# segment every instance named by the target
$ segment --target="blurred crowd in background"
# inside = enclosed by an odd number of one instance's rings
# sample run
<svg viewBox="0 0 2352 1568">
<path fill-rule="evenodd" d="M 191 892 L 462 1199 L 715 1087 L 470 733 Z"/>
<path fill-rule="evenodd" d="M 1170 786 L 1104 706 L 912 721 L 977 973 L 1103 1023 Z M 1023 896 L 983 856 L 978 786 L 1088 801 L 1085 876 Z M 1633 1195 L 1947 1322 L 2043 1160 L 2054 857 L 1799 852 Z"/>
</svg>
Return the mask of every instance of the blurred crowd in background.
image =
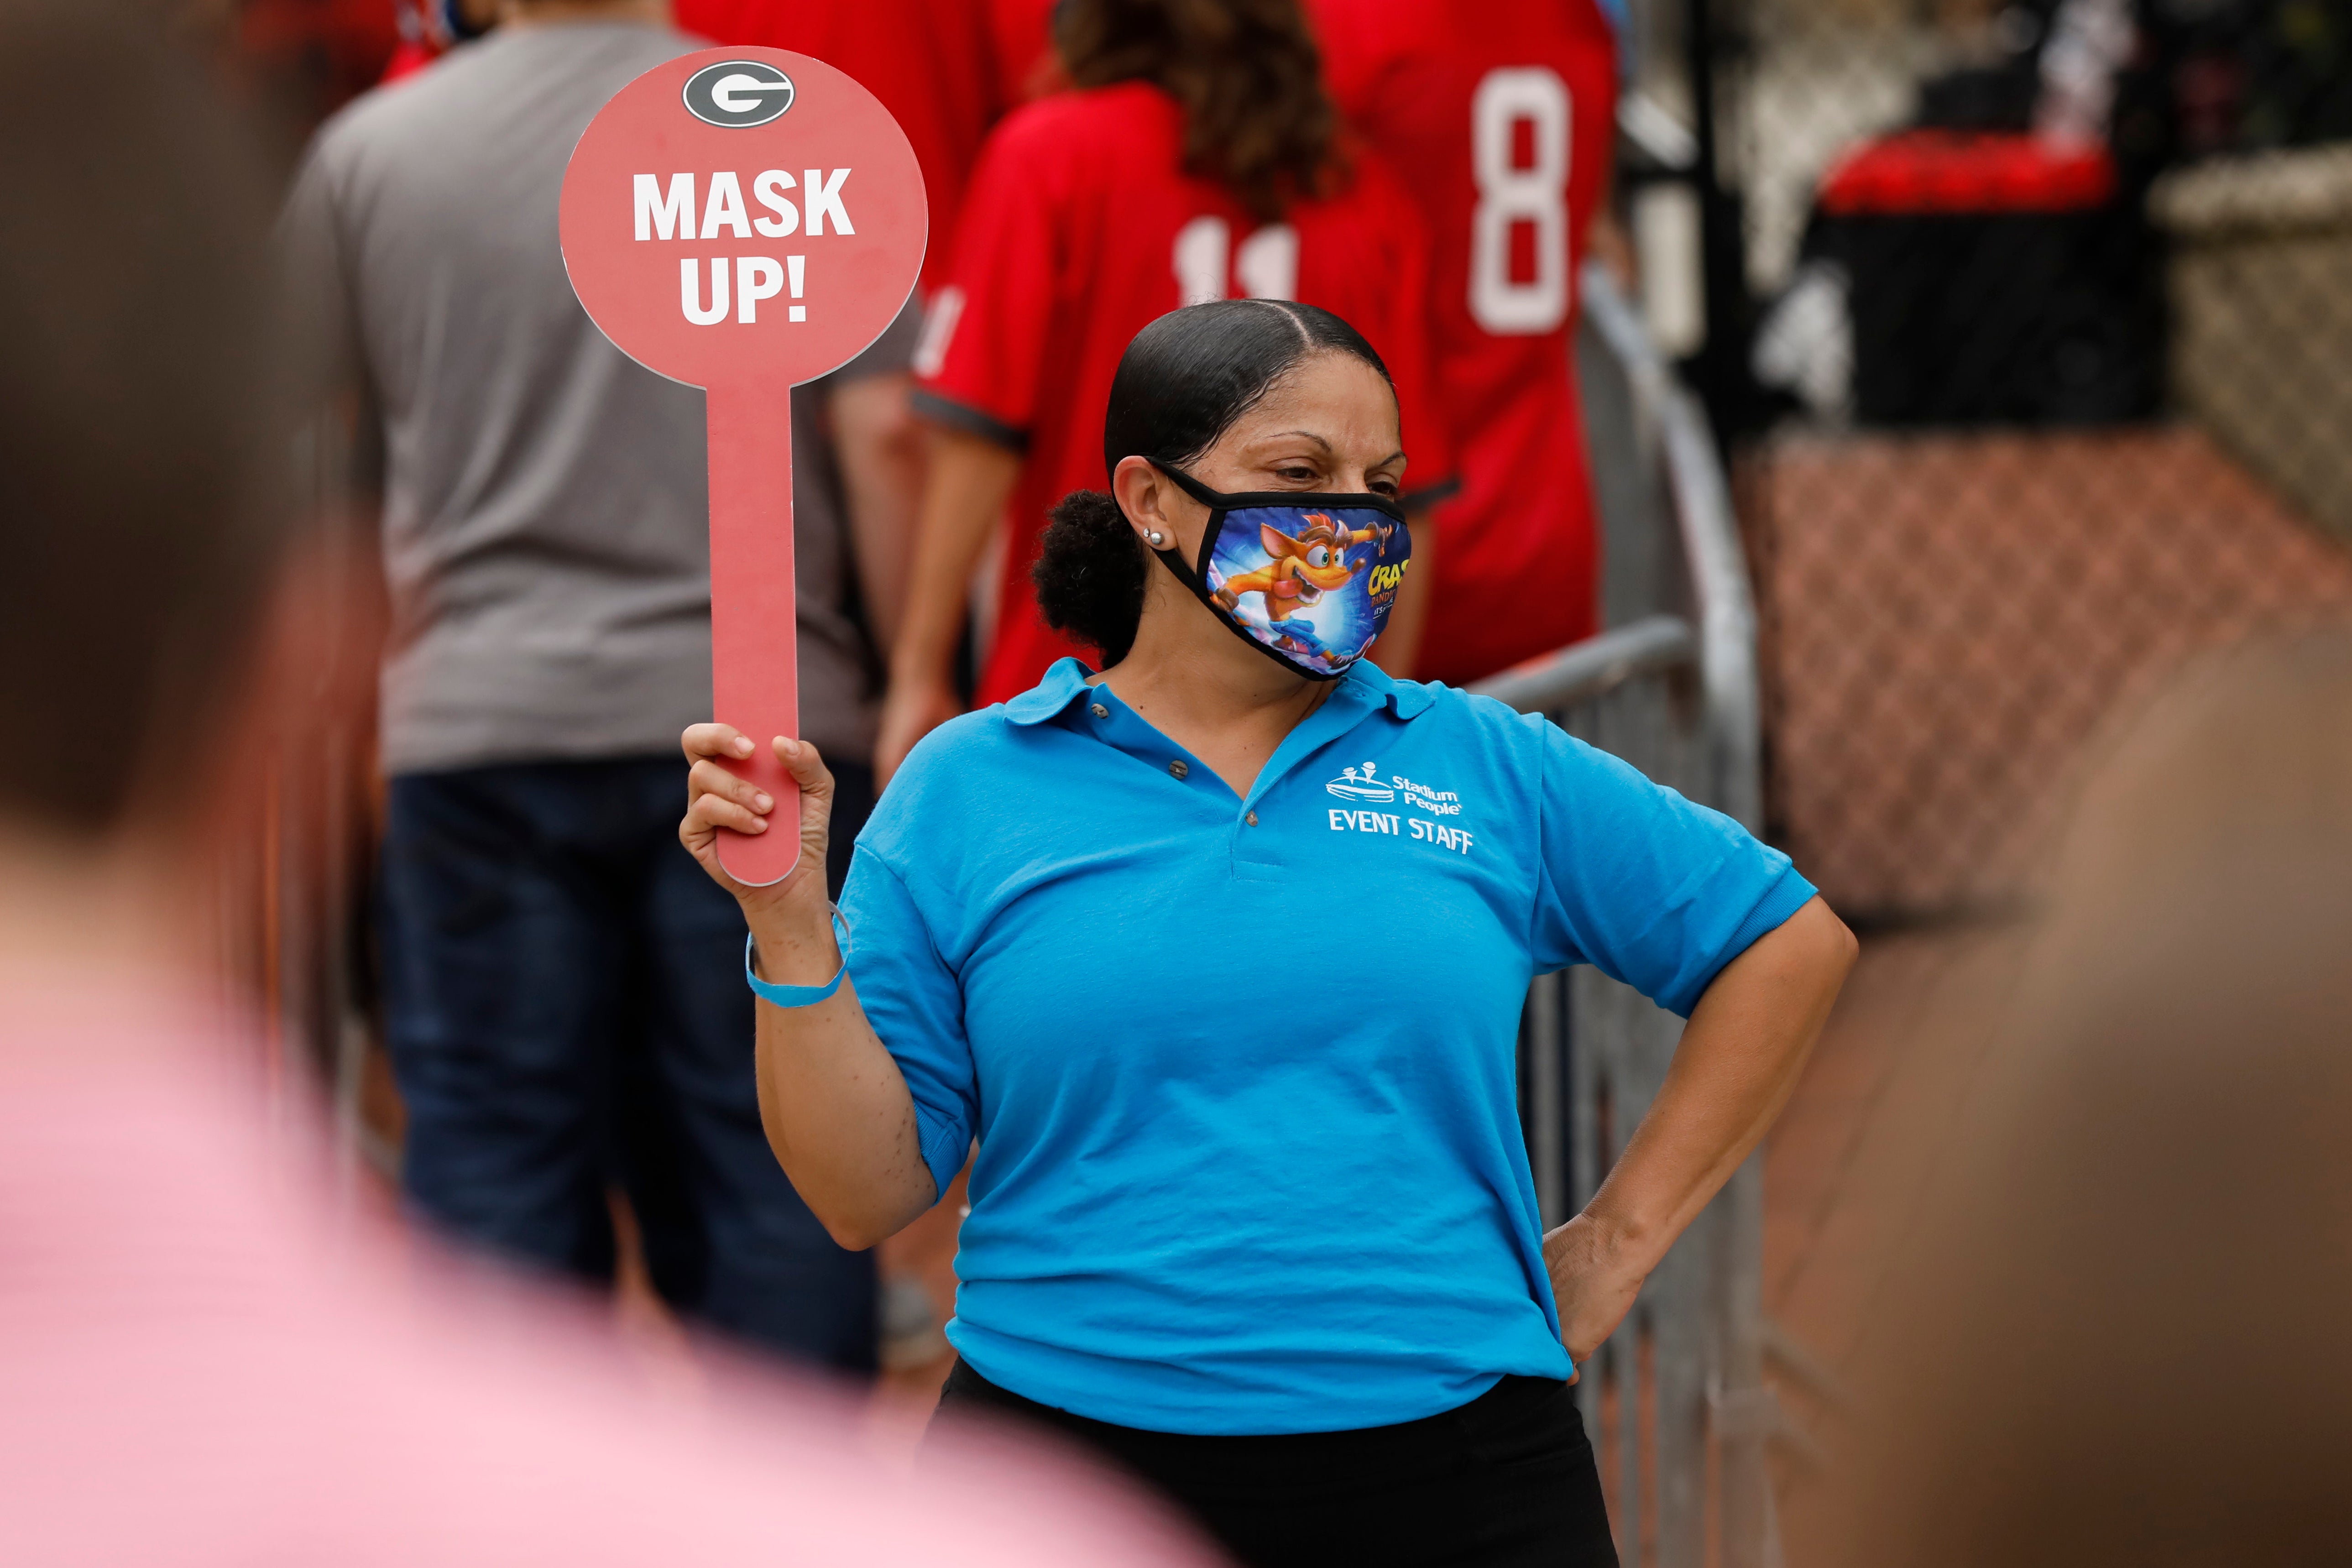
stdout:
<svg viewBox="0 0 2352 1568">
<path fill-rule="evenodd" d="M 1867 933 L 2032 915 L 2030 973 L 1885 1300 L 1895 1321 L 1850 1374 L 1903 1420 L 1852 1478 L 1819 1548 L 1873 1563 L 2325 1562 L 2346 1522 L 2320 1454 L 2342 1452 L 2346 1215 L 2344 942 L 2352 936 L 2352 686 L 2342 630 L 2352 605 L 2352 12 L 2325 0 L 1636 0 L 1602 7 L 1615 142 L 1574 250 L 1608 267 L 1706 409 L 1734 496 L 1763 622 L 1767 834 Z M 441 165 L 501 158 L 495 123 L 450 118 L 311 144 L 331 116 L 386 81 L 429 79 L 501 24 L 480 0 L 199 0 L 154 7 L 154 24 L 259 126 L 247 171 L 308 266 L 280 276 L 310 322 L 292 467 L 307 526 L 273 552 L 272 588 L 206 604 L 251 655 L 209 719 L 198 871 L 213 958 L 257 998 L 274 1104 L 328 1095 L 327 1182 L 362 1209 L 391 1195 L 488 1249 L 619 1286 L 625 1318 L 667 1344 L 672 1313 L 921 1400 L 945 1373 L 957 1194 L 871 1262 L 814 1233 L 740 1104 L 705 1096 L 698 1064 L 750 1049 L 749 1003 L 726 962 L 677 955 L 676 932 L 739 934 L 667 837 L 683 798 L 666 745 L 677 697 L 599 675 L 562 724 L 608 730 L 516 752 L 497 701 L 408 668 L 415 587 L 483 570 L 534 574 L 555 616 L 605 614 L 633 670 L 708 656 L 659 626 L 693 612 L 692 560 L 630 535 L 646 494 L 695 494 L 701 455 L 693 394 L 649 384 L 611 426 L 583 418 L 547 487 L 607 510 L 639 597 L 584 609 L 563 557 L 523 524 L 410 559 L 364 483 L 387 438 L 463 485 L 467 433 L 534 405 L 529 388 L 503 403 L 494 363 L 430 369 L 479 402 L 378 407 L 332 342 L 382 291 L 316 299 L 317 275 L 352 279 L 350 216 L 304 227 L 303 181 L 351 191 L 400 138 Z M 842 706 L 825 742 L 869 805 L 902 560 L 927 504 L 918 315 L 947 288 L 956 201 L 998 118 L 1067 85 L 1040 4 L 928 4 L 986 86 L 950 101 L 912 73 L 870 82 L 914 133 L 943 226 L 919 302 L 870 354 L 795 403 L 803 521 L 827 519 Z M 589 879 L 604 925 L 560 912 L 515 940 L 646 974 L 593 1024 L 621 1039 L 651 991 L 728 995 L 698 1028 L 525 1102 L 488 1085 L 447 1019 L 501 1005 L 463 973 L 492 921 L 478 888 L 544 873 L 546 913 Z M 726 41 L 825 50 L 786 5 L 680 4 L 677 21 Z M 615 1142 L 576 1123 L 650 1088 L 678 1110 Z M 491 1171 L 466 1124 L 490 1113 L 554 1159 Z M 984 571 L 954 675 L 969 700 L 998 613 Z M 390 241 L 426 310 L 445 281 L 413 228 Z M 10 747 L 60 746 L 57 712 L 12 698 Z M 527 1072 L 562 1080 L 563 1020 L 505 1018 L 496 1027 L 551 1041 Z M 661 55 L 583 63 L 573 88 L 593 98 Z M 486 833 L 523 822 L 544 835 L 520 861 L 477 855 Z M 1138 1562 L 1181 1551 L 1114 1514 Z M 0 1458 L 25 1464 L 41 1443 L 0 1417 Z M 440 1327 L 399 1342 L 419 1366 L 445 1350 Z M 658 431 L 684 478 L 645 478 Z M 396 782 L 469 770 L 464 795 Z M 583 318 L 549 330 L 568 353 L 593 337 Z M 528 285 L 543 304 L 562 268 L 543 256 Z M 542 710 L 524 668 L 501 701 Z M 12 1365 L 56 1311 L 0 1347 Z M 168 487 L 107 504 L 181 505 Z"/>
<path fill-rule="evenodd" d="M 2073 744 L 2099 712 L 2187 652 L 2257 626 L 2333 613 L 2352 591 L 2329 541 L 2352 531 L 2352 405 L 2337 370 L 2352 335 L 2352 18 L 2322 0 L 1638 0 L 1616 11 L 1622 93 L 1610 203 L 1629 244 L 1599 235 L 1593 249 L 1627 271 L 1653 333 L 1700 389 L 1733 465 L 1767 631 L 1773 838 L 1817 869 L 1840 909 L 1901 921 L 2001 906 L 2022 887 L 2019 818 L 2043 813 Z M 313 121 L 361 87 L 445 48 L 462 7 L 255 0 L 219 23 L 292 127 Z M 1051 82 L 1051 61 L 1030 60 L 1031 88 Z"/>
</svg>

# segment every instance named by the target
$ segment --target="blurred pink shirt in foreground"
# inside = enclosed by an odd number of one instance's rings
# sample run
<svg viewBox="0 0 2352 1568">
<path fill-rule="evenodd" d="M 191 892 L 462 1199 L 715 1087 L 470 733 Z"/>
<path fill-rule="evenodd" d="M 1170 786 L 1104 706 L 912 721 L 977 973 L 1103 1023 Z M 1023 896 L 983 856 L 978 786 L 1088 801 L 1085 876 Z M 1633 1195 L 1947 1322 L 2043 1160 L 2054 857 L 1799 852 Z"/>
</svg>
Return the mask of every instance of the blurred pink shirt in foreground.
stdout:
<svg viewBox="0 0 2352 1568">
<path fill-rule="evenodd" d="M 98 976 L 89 984 L 0 993 L 0 1560 L 16 1568 L 91 1565 L 630 1564 L 892 1565 L 1180 1565 L 1206 1559 L 1105 1479 L 1057 1458 L 977 1452 L 928 1457 L 910 1477 L 863 1457 L 856 1407 L 841 1395 L 746 1369 L 741 1390 L 665 1398 L 579 1313 L 394 1248 L 373 1222 L 334 1218 L 318 1197 L 326 1172 L 272 1145 L 227 1064 L 238 1052 L 189 1022 L 205 1013 Z"/>
</svg>

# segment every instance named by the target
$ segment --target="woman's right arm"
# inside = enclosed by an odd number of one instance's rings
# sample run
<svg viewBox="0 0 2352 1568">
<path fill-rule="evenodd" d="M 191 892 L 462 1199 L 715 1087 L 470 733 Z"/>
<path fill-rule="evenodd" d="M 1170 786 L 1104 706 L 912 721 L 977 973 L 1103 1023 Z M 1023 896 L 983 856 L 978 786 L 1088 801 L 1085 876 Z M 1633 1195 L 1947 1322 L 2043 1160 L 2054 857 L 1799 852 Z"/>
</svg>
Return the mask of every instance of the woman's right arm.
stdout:
<svg viewBox="0 0 2352 1568">
<path fill-rule="evenodd" d="M 936 1184 L 921 1152 L 914 1101 L 900 1069 L 870 1025 L 847 979 L 833 996 L 814 1005 L 790 1009 L 757 1001 L 756 1076 L 763 1127 L 772 1150 L 798 1193 L 837 1243 L 851 1249 L 867 1248 L 898 1231 L 937 1202 Z M 689 805 L 680 827 L 680 840 L 711 877 L 738 899 L 751 929 L 760 978 L 784 984 L 820 986 L 839 972 L 844 961 L 832 929 L 824 880 L 834 781 L 814 746 L 782 736 L 772 742 L 777 755 L 801 787 L 801 849 L 794 871 L 781 883 L 757 889 L 740 883 L 719 865 L 715 844 L 721 826 L 753 835 L 772 831 L 769 795 L 730 773 L 716 759 L 751 757 L 754 742 L 730 726 L 707 722 L 686 730 L 682 744 L 689 763 Z"/>
</svg>

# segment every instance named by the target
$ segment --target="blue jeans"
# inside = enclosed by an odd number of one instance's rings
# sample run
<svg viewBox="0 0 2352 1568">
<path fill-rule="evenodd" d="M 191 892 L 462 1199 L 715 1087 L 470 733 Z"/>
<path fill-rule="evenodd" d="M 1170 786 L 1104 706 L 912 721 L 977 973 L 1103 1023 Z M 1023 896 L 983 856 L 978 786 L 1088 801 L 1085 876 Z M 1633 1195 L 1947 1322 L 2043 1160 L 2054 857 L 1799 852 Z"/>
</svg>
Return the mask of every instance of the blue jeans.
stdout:
<svg viewBox="0 0 2352 1568">
<path fill-rule="evenodd" d="M 754 1079 L 752 999 L 741 977 L 745 926 L 736 904 L 677 843 L 686 775 L 677 757 L 503 765 L 400 775 L 391 780 L 381 902 L 387 1041 L 408 1116 L 404 1185 L 414 1207 L 462 1241 L 593 1281 L 611 1279 L 615 1246 L 606 1191 L 619 1185 L 638 1219 L 653 1285 L 680 1312 L 770 1349 L 850 1372 L 871 1371 L 876 1359 L 876 1285 L 872 1256 L 838 1247 L 792 1188 L 761 1132 Z M 870 772 L 836 763 L 834 890 L 874 795 Z"/>
</svg>

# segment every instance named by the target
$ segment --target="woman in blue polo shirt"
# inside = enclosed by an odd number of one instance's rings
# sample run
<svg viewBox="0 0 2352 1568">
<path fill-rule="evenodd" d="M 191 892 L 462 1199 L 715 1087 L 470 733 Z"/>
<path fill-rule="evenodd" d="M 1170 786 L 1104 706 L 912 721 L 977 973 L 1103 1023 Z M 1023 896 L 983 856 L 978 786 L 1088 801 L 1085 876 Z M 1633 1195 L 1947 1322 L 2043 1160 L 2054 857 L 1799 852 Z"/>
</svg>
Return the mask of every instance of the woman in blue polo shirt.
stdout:
<svg viewBox="0 0 2352 1568">
<path fill-rule="evenodd" d="M 1299 304 L 1242 300 L 1180 310 L 1139 333 L 1118 368 L 1104 431 L 1111 494 L 1076 494 L 1056 510 L 1035 579 L 1046 617 L 1102 652 L 1103 674 L 1066 659 L 1021 698 L 945 724 L 915 749 L 860 837 L 837 923 L 822 884 L 831 779 L 812 746 L 772 742 L 803 788 L 801 872 L 767 889 L 731 882 L 711 851 L 717 828 L 768 832 L 771 801 L 711 759 L 751 754 L 751 740 L 719 724 L 694 727 L 685 843 L 741 901 L 751 926 L 761 1100 L 771 1142 L 805 1200 L 845 1246 L 872 1246 L 933 1205 L 978 1139 L 950 1339 L 962 1355 L 942 1404 L 1017 1411 L 1092 1443 L 1173 1495 L 1246 1563 L 1614 1563 L 1599 1483 L 1567 1381 L 1623 1316 L 1648 1271 L 1763 1134 L 1785 1099 L 1852 960 L 1853 940 L 1780 853 L 1547 722 L 1444 687 L 1393 681 L 1364 659 L 1410 560 L 1396 404 L 1378 354 L 1337 317 Z M 1542 1235 L 1515 1100 L 1517 1026 L 1530 976 L 1588 962 L 1690 1019 L 1669 1077 L 1621 1163 L 1582 1215 Z"/>
</svg>

